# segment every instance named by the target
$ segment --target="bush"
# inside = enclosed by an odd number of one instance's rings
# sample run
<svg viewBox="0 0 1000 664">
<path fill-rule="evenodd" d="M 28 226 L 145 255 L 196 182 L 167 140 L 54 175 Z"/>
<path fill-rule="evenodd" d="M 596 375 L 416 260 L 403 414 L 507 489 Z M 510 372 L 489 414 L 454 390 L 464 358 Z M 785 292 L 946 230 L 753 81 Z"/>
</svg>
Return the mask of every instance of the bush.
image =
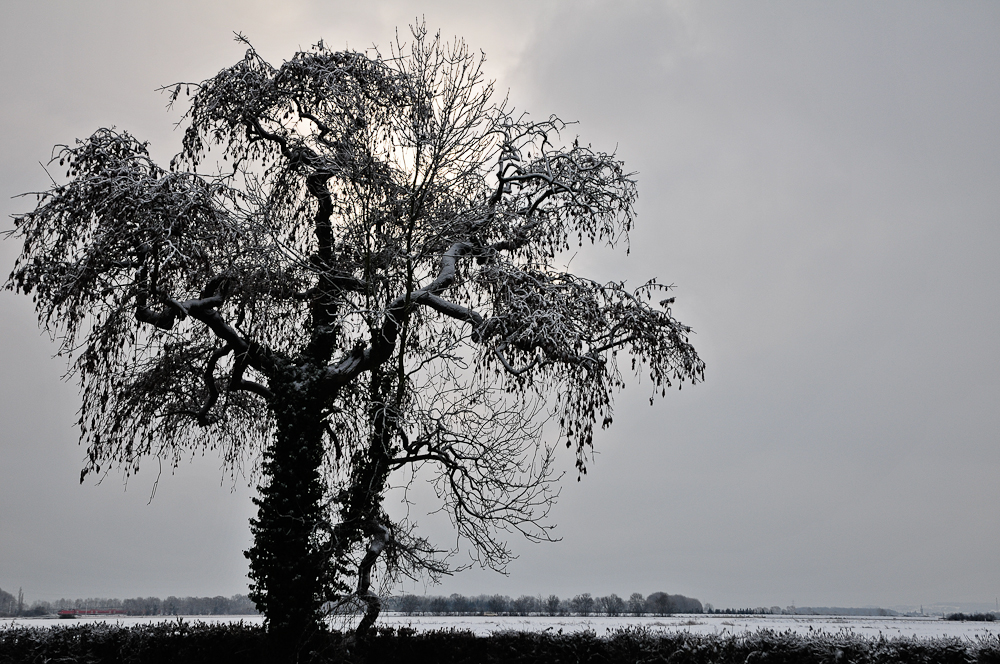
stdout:
<svg viewBox="0 0 1000 664">
<path fill-rule="evenodd" d="M 251 664 L 269 662 L 266 651 L 266 636 L 262 627 L 239 622 L 218 624 L 190 623 L 178 620 L 130 627 L 125 627 L 103 623 L 95 623 L 50 627 L 20 627 L 0 628 L 0 664 L 49 661 L 127 664 L 154 664 L 228 662 Z"/>
<path fill-rule="evenodd" d="M 806 636 L 768 630 L 736 635 L 705 635 L 626 628 L 600 638 L 592 631 L 573 634 L 506 632 L 480 638 L 467 631 L 448 630 L 418 633 L 411 629 L 381 627 L 362 640 L 333 631 L 316 640 L 315 652 L 299 661 L 369 664 L 392 662 L 448 664 L 469 663 L 513 664 L 670 662 L 676 664 L 811 663 L 905 664 L 928 661 L 940 664 L 1000 663 L 1000 638 L 988 635 L 970 639 L 869 638 L 849 633 L 817 633 Z M 0 664 L 49 661 L 127 664 L 253 664 L 291 659 L 269 651 L 263 627 L 241 623 L 223 624 L 186 623 L 181 621 L 131 627 L 112 626 L 104 623 L 43 628 L 16 627 L 0 628 Z"/>
</svg>

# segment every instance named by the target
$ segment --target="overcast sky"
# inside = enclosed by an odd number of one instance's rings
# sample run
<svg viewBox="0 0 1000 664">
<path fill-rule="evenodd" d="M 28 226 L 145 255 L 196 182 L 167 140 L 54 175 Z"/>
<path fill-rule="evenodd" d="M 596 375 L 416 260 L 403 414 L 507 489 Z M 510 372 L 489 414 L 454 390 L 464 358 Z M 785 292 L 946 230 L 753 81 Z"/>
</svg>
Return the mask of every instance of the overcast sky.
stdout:
<svg viewBox="0 0 1000 664">
<path fill-rule="evenodd" d="M 457 35 L 487 54 L 487 72 L 519 109 L 574 120 L 581 140 L 618 153 L 639 176 L 639 220 L 630 255 L 580 253 L 572 269 L 600 279 L 659 280 L 676 285 L 676 316 L 696 329 L 694 342 L 707 363 L 707 382 L 648 404 L 648 384 L 632 385 L 618 398 L 616 424 L 597 441 L 599 454 L 581 483 L 569 474 L 554 516 L 562 542 L 540 546 L 517 540 L 509 576 L 467 571 L 429 593 L 682 593 L 720 606 L 899 605 L 947 601 L 992 602 L 1000 592 L 1000 294 L 1000 3 L 420 2 L 247 1 L 97 2 L 3 0 L 0 24 L 0 225 L 11 228 L 10 214 L 31 209 L 34 199 L 10 197 L 48 186 L 42 167 L 52 147 L 114 124 L 152 142 L 154 154 L 165 163 L 181 141 L 158 85 L 206 79 L 243 56 L 231 32 L 243 32 L 273 64 L 321 39 L 336 47 L 384 46 L 419 15 L 447 38 Z M 34 598 L 245 593 L 251 492 L 245 481 L 225 480 L 218 459 L 208 455 L 163 476 L 150 504 L 155 459 L 127 484 L 112 473 L 99 485 L 77 483 L 84 453 L 76 441 L 77 386 L 60 381 L 66 365 L 37 328 L 28 298 L 0 293 L 0 587 Z M 7 275 L 19 247 L 0 241 L 0 273 Z M 431 535 L 447 545 L 448 529 L 424 516 Z"/>
</svg>

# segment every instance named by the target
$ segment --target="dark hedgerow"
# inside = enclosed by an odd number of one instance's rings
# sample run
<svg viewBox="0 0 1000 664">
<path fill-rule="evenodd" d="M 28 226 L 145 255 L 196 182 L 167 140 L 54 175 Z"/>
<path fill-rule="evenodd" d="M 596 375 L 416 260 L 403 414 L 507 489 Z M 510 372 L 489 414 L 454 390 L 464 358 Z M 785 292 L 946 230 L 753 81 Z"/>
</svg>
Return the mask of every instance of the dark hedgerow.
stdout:
<svg viewBox="0 0 1000 664">
<path fill-rule="evenodd" d="M 240 622 L 215 624 L 185 622 L 180 620 L 127 627 L 105 623 L 89 623 L 52 627 L 18 627 L 0 628 L 0 664 L 19 664 L 31 662 L 57 662 L 97 664 L 150 664 L 218 662 L 262 663 L 271 661 L 266 650 L 266 634 L 263 627 Z"/>
<path fill-rule="evenodd" d="M 996 620 L 996 616 L 992 613 L 975 613 L 967 614 L 959 612 L 948 614 L 944 619 L 951 621 L 975 621 L 992 622 Z"/>
<path fill-rule="evenodd" d="M 620 629 L 602 637 L 591 631 L 568 634 L 557 632 L 503 632 L 480 638 L 469 631 L 447 630 L 419 633 L 407 628 L 379 627 L 363 638 L 332 631 L 317 639 L 314 652 L 276 653 L 269 650 L 263 627 L 243 623 L 211 624 L 178 621 L 130 627 L 96 624 L 46 628 L 14 627 L 0 628 L 0 664 L 55 662 L 98 664 L 210 664 L 300 661 L 372 664 L 387 662 L 461 664 L 575 664 L 638 664 L 668 662 L 675 664 L 909 664 L 916 662 L 940 664 L 1000 664 L 1000 637 L 991 634 L 969 639 L 953 638 L 923 639 L 912 637 L 870 638 L 846 632 L 803 635 L 766 630 L 734 635 L 705 635 L 634 628 Z"/>
</svg>

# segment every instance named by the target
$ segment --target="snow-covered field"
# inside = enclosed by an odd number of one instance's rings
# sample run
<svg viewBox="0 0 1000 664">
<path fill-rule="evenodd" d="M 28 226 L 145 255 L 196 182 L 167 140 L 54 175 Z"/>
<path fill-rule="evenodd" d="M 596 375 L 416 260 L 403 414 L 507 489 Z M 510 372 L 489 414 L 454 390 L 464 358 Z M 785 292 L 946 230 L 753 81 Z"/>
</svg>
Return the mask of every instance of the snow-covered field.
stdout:
<svg viewBox="0 0 1000 664">
<path fill-rule="evenodd" d="M 448 629 L 453 628 L 469 630 L 482 635 L 504 630 L 527 631 L 571 631 L 591 630 L 600 636 L 610 631 L 626 627 L 647 627 L 654 630 L 685 631 L 701 634 L 744 633 L 764 629 L 805 634 L 819 630 L 836 633 L 844 630 L 866 636 L 916 636 L 926 638 L 946 636 L 969 637 L 988 634 L 1000 635 L 1000 623 L 946 621 L 936 618 L 805 616 L 768 615 L 740 617 L 736 616 L 691 614 L 666 617 L 559 617 L 413 616 L 391 615 L 384 618 L 386 624 L 411 626 L 419 630 Z"/>
<path fill-rule="evenodd" d="M 938 618 L 883 617 L 800 616 L 766 615 L 745 617 L 718 615 L 678 615 L 667 617 L 526 617 L 504 616 L 411 616 L 388 614 L 379 619 L 381 624 L 412 627 L 418 630 L 453 629 L 468 630 L 480 635 L 509 630 L 522 631 L 557 631 L 570 632 L 590 630 L 601 636 L 624 627 L 647 627 L 654 630 L 683 631 L 700 634 L 738 634 L 763 629 L 804 634 L 820 631 L 831 633 L 846 631 L 862 636 L 911 637 L 930 638 L 946 636 L 968 638 L 991 635 L 1000 638 L 1000 622 L 965 622 L 945 621 Z M 149 617 L 114 616 L 63 620 L 51 618 L 1 620 L 0 626 L 44 626 L 80 624 L 91 622 L 104 622 L 129 626 L 177 619 L 163 616 Z M 242 621 L 258 625 L 263 620 L 259 616 L 183 616 L 184 621 L 213 623 Z"/>
</svg>

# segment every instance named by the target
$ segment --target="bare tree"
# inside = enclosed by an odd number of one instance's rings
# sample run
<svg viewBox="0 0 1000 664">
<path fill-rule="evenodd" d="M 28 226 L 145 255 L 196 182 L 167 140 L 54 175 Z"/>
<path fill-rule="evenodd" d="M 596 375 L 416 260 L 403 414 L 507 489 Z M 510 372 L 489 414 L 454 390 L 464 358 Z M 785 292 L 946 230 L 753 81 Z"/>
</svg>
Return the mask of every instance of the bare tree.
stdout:
<svg viewBox="0 0 1000 664">
<path fill-rule="evenodd" d="M 562 144 L 560 119 L 533 120 L 497 101 L 476 57 L 460 42 L 447 46 L 420 27 L 409 46 L 396 42 L 390 55 L 331 50 L 321 43 L 274 67 L 249 46 L 243 59 L 204 82 L 167 87 L 171 102 L 188 98 L 182 149 L 166 169 L 153 162 L 145 142 L 107 128 L 53 153 L 68 179 L 39 194 L 36 210 L 15 218 L 14 234 L 24 246 L 6 287 L 34 297 L 40 323 L 54 336 L 81 385 L 80 431 L 89 456 L 80 478 L 117 466 L 134 473 L 145 458 L 158 457 L 174 464 L 198 451 L 217 449 L 232 466 L 258 458 L 260 483 L 250 560 L 251 593 L 273 633 L 301 640 L 317 627 L 327 602 L 360 601 L 367 612 L 358 630 L 368 630 L 380 612 L 372 575 L 450 572 L 440 551 L 382 508 L 388 486 L 418 465 L 433 468 L 442 505 L 483 566 L 502 569 L 510 558 L 506 533 L 549 539 L 544 519 L 554 497 L 551 447 L 541 443 L 540 416 L 555 415 L 560 441 L 576 452 L 578 470 L 584 473 L 596 426 L 612 424 L 612 395 L 625 384 L 616 361 L 625 355 L 658 393 L 673 383 L 700 380 L 704 366 L 687 339 L 690 330 L 672 317 L 663 287 L 653 280 L 632 291 L 622 283 L 600 283 L 557 269 L 556 257 L 575 243 L 626 244 L 634 221 L 635 182 L 615 157 L 580 143 Z M 220 165 L 209 174 L 198 169 L 209 160 Z"/>
<path fill-rule="evenodd" d="M 597 603 L 598 611 L 610 617 L 615 617 L 620 615 L 625 612 L 626 604 L 624 600 L 616 594 L 612 593 L 611 595 L 598 598 Z"/>
<path fill-rule="evenodd" d="M 444 615 L 448 614 L 450 608 L 448 598 L 437 596 L 430 601 L 429 611 L 434 615 Z"/>
<path fill-rule="evenodd" d="M 561 599 L 556 595 L 550 595 L 545 600 L 543 606 L 547 615 L 552 616 L 558 615 L 560 612 Z"/>
<path fill-rule="evenodd" d="M 511 602 L 511 611 L 514 615 L 523 616 L 527 616 L 539 611 L 541 607 L 537 597 L 526 595 L 522 595 Z"/>
<path fill-rule="evenodd" d="M 10 593 L 0 588 L 0 615 L 9 616 L 16 615 L 16 598 Z"/>
<path fill-rule="evenodd" d="M 645 615 L 648 611 L 647 603 L 645 597 L 640 593 L 633 593 L 629 596 L 627 608 L 629 613 L 634 616 L 640 616 Z"/>
<path fill-rule="evenodd" d="M 457 593 L 451 595 L 449 598 L 453 612 L 457 615 L 462 615 L 471 612 L 471 601 L 466 597 Z"/>
<path fill-rule="evenodd" d="M 593 612 L 596 603 L 595 600 L 590 593 L 583 593 L 574 597 L 570 601 L 570 606 L 572 611 L 578 615 L 583 616 L 588 616 Z"/>
</svg>

